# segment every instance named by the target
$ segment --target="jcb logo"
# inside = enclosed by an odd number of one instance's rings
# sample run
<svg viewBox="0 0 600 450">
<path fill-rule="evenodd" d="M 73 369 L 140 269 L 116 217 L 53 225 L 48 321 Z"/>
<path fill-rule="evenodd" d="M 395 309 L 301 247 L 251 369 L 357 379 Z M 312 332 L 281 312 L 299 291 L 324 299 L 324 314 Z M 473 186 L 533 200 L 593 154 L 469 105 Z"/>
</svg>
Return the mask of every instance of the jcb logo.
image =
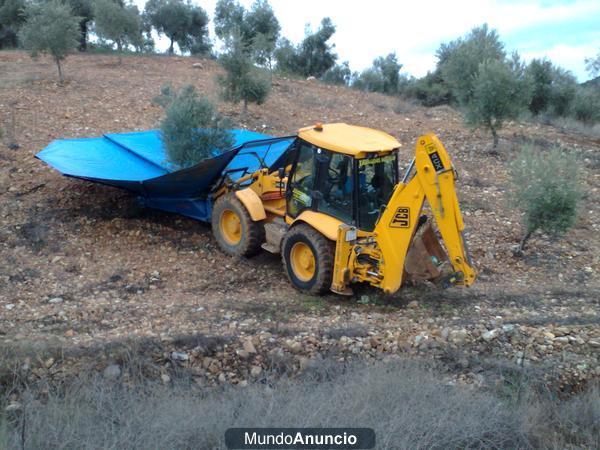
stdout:
<svg viewBox="0 0 600 450">
<path fill-rule="evenodd" d="M 395 228 L 409 228 L 410 224 L 410 208 L 406 207 L 398 207 L 395 213 L 389 226 Z"/>
</svg>

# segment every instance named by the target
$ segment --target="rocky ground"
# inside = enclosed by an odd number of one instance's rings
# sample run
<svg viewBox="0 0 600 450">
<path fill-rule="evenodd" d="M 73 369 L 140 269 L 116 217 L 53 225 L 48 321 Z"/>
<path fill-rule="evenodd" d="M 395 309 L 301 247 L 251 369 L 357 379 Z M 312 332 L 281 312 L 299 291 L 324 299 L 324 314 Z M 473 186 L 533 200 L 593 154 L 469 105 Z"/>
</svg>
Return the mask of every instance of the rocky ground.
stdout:
<svg viewBox="0 0 600 450">
<path fill-rule="evenodd" d="M 439 360 L 457 382 L 486 383 L 497 379 L 499 360 L 507 367 L 532 367 L 567 391 L 600 376 L 599 259 L 599 230 L 600 142 L 542 125 L 510 123 L 502 132 L 499 154 L 490 154 L 490 137 L 463 127 L 461 115 L 448 107 L 422 108 L 393 98 L 307 81 L 275 77 L 272 95 L 264 106 L 251 106 L 248 118 L 239 116 L 242 107 L 219 102 L 214 77 L 219 70 L 215 62 L 173 57 L 125 57 L 121 66 L 113 56 L 73 55 L 65 62 L 66 85 L 57 86 L 54 66 L 49 59 L 33 61 L 22 52 L 0 52 L 0 125 L 4 131 L 4 145 L 0 145 L 0 345 L 20 348 L 19 369 L 30 379 L 67 376 L 85 367 L 119 378 L 132 351 L 147 356 L 149 373 L 167 382 L 182 368 L 200 385 L 219 383 L 244 384 L 274 370 L 291 373 L 308 368 L 320 359 L 391 358 L 409 355 Z M 468 231 L 467 238 L 480 275 L 473 288 L 440 291 L 421 286 L 406 288 L 392 298 L 364 288 L 353 297 L 313 297 L 300 294 L 287 283 L 278 257 L 266 253 L 249 260 L 237 260 L 219 252 L 207 225 L 182 217 L 143 208 L 127 192 L 62 177 L 32 156 L 54 139 L 156 128 L 163 112 L 151 103 L 162 84 L 170 82 L 177 86 L 190 83 L 218 102 L 221 110 L 241 126 L 275 135 L 292 134 L 300 127 L 318 121 L 340 121 L 383 129 L 400 139 L 408 163 L 417 135 L 430 131 L 437 133 L 448 149 L 461 176 L 458 189 Z M 512 249 L 522 235 L 519 213 L 510 206 L 507 164 L 518 148 L 529 141 L 545 149 L 556 144 L 579 156 L 582 182 L 586 193 L 576 227 L 560 240 L 536 233 L 523 257 L 514 257 Z M 56 350 L 43 357 L 26 349 L 42 345 Z"/>
</svg>

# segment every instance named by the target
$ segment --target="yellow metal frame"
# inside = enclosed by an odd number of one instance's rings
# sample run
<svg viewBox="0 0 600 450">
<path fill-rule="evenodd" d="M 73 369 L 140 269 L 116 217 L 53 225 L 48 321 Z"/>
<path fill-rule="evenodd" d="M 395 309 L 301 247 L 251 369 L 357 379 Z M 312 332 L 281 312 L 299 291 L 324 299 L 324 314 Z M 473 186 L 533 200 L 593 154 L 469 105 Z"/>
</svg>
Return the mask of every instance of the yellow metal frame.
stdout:
<svg viewBox="0 0 600 450">
<path fill-rule="evenodd" d="M 356 282 L 367 282 L 389 293 L 396 292 L 402 284 L 406 255 L 413 239 L 425 199 L 429 203 L 454 271 L 462 275 L 456 278 L 456 284 L 468 286 L 474 282 L 476 273 L 470 262 L 462 234 L 464 226 L 455 189 L 456 173 L 446 149 L 434 134 L 427 134 L 418 139 L 415 151 L 415 175 L 409 181 L 398 183 L 373 232 L 359 230 L 324 213 L 313 211 L 304 211 L 296 219 L 286 216 L 285 188 L 288 178 L 280 179 L 276 172 L 269 174 L 267 169 L 262 169 L 245 177 L 237 183 L 253 180 L 249 187 L 235 191 L 237 197 L 248 210 L 252 220 L 269 222 L 277 217 L 283 217 L 288 225 L 304 222 L 311 226 L 336 244 L 332 290 L 342 294 L 350 293 L 349 284 Z M 300 130 L 301 137 L 312 142 L 321 139 L 333 139 L 341 146 L 344 141 L 339 135 L 347 125 L 331 128 L 328 138 L 323 133 L 328 130 L 326 124 L 321 131 L 311 128 Z M 377 146 L 395 147 L 397 143 L 393 138 L 369 130 L 368 136 L 381 139 Z M 343 151 L 338 148 L 323 147 L 360 157 L 366 154 L 350 147 Z M 236 186 L 226 186 L 214 195 L 219 196 Z M 297 261 L 304 261 L 301 254 L 299 249 Z M 391 150 L 388 148 L 380 148 L 380 153 Z"/>
<path fill-rule="evenodd" d="M 258 221 L 266 219 L 266 214 L 265 209 L 261 200 L 259 196 L 255 191 L 250 188 L 246 188 L 241 190 L 235 191 L 235 195 L 242 203 L 248 211 L 253 221 Z"/>
<path fill-rule="evenodd" d="M 343 225 L 343 222 L 329 215 L 319 212 L 306 210 L 302 212 L 298 217 L 294 219 L 287 216 L 286 221 L 289 225 L 293 225 L 302 222 L 306 223 L 318 231 L 332 241 L 336 241 L 338 234 L 338 229 Z"/>
<path fill-rule="evenodd" d="M 380 267 L 381 281 L 378 286 L 388 293 L 398 291 L 402 282 L 404 261 L 426 197 L 434 216 L 454 270 L 462 273 L 462 279 L 456 283 L 468 286 L 474 282 L 476 273 L 469 260 L 462 234 L 464 226 L 455 189 L 456 175 L 449 156 L 443 145 L 434 134 L 428 134 L 419 138 L 416 147 L 415 158 L 416 176 L 406 184 L 398 184 L 384 212 L 381 216 L 375 228 L 376 240 L 382 255 L 382 263 Z M 438 159 L 444 167 L 437 171 L 435 166 L 440 167 Z"/>
</svg>

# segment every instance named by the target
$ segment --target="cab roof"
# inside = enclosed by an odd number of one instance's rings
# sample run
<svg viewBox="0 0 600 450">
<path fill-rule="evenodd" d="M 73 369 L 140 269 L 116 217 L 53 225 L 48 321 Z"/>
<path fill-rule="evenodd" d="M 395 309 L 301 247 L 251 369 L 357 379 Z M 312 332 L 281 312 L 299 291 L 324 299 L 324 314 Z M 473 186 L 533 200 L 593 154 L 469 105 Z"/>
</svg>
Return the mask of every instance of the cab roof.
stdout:
<svg viewBox="0 0 600 450">
<path fill-rule="evenodd" d="M 333 123 L 331 124 L 318 124 L 300 129 L 298 133 L 298 137 L 314 145 L 324 149 L 346 154 L 356 157 L 366 156 L 366 153 L 389 151 L 402 146 L 394 137 L 382 131 L 364 127 L 350 125 L 343 123 Z"/>
</svg>

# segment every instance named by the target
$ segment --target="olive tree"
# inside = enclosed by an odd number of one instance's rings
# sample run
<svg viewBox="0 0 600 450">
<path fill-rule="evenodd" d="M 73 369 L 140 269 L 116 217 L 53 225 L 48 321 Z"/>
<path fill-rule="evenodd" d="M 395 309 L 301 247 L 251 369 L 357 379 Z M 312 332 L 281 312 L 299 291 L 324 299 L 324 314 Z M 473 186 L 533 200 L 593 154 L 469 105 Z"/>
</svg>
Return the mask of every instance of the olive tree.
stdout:
<svg viewBox="0 0 600 450">
<path fill-rule="evenodd" d="M 243 102 L 243 114 L 246 115 L 248 104 L 251 103 L 262 104 L 267 98 L 271 88 L 271 83 L 270 78 L 266 72 L 254 65 L 249 51 L 245 45 L 240 34 L 234 33 L 233 37 L 227 40 L 226 47 L 227 51 L 219 57 L 219 61 L 225 70 L 225 74 L 216 78 L 222 89 L 222 96 L 224 100 L 236 103 Z"/>
<path fill-rule="evenodd" d="M 198 6 L 194 6 L 189 0 L 185 2 L 182 0 L 148 0 L 145 7 L 145 21 L 153 26 L 160 35 L 165 34 L 170 41 L 168 52 L 174 54 L 174 44 L 177 43 L 181 51 L 188 51 L 194 54 L 204 54 L 209 53 L 211 47 L 208 36 L 208 24 L 209 20 L 205 10 Z"/>
<path fill-rule="evenodd" d="M 365 70 L 355 79 L 352 85 L 355 88 L 372 92 L 379 92 L 387 94 L 397 94 L 399 89 L 400 81 L 400 71 L 403 65 L 398 63 L 396 53 L 391 53 L 384 57 L 379 57 L 374 60 L 372 67 Z"/>
<path fill-rule="evenodd" d="M 200 97 L 193 86 L 187 85 L 177 92 L 169 85 L 162 87 L 160 95 L 155 99 L 155 103 L 161 105 L 165 110 L 165 116 L 161 124 L 161 137 L 164 144 L 168 162 L 180 168 L 190 167 L 215 154 L 230 149 L 234 144 L 234 137 L 229 129 L 230 125 L 229 121 L 219 114 L 214 105 L 205 97 Z"/>
<path fill-rule="evenodd" d="M 39 53 L 51 55 L 57 66 L 60 85 L 64 80 L 61 65 L 61 61 L 65 59 L 69 53 L 76 49 L 79 43 L 80 33 L 79 25 L 80 19 L 72 14 L 70 7 L 57 0 L 53 0 L 46 3 L 38 4 L 32 4 L 26 8 L 26 21 L 18 34 L 23 45 L 35 59 Z"/>
<path fill-rule="evenodd" d="M 523 251 L 527 241 L 534 232 L 539 229 L 545 232 L 556 235 L 563 233 L 573 226 L 576 220 L 578 203 L 581 198 L 581 190 L 578 179 L 578 169 L 579 165 L 575 158 L 561 148 L 553 148 L 547 152 L 543 152 L 532 146 L 525 146 L 510 166 L 513 186 L 512 193 L 513 200 L 517 207 L 523 212 L 524 234 L 519 246 L 519 252 Z"/>
<path fill-rule="evenodd" d="M 306 35 L 302 42 L 297 46 L 292 45 L 287 39 L 282 39 L 275 53 L 278 69 L 285 73 L 291 73 L 301 75 L 306 77 L 311 76 L 318 78 L 322 77 L 325 73 L 334 66 L 338 58 L 337 54 L 333 51 L 334 45 L 329 43 L 334 34 L 336 29 L 330 18 L 326 17 L 321 22 L 320 28 L 316 32 L 312 33 L 308 30 Z"/>
<path fill-rule="evenodd" d="M 142 27 L 140 15 L 136 5 L 130 4 L 121 4 L 114 0 L 95 0 L 94 8 L 95 24 L 96 33 L 101 37 L 113 41 L 117 46 L 117 50 L 119 53 L 119 63 L 121 63 L 121 52 L 129 43 L 139 48 L 142 44 L 142 38 L 141 31 Z"/>
<path fill-rule="evenodd" d="M 504 60 L 506 56 L 503 45 L 500 41 L 498 33 L 494 30 L 490 30 L 486 24 L 474 28 L 464 38 L 460 38 L 447 44 L 442 44 L 437 52 L 438 62 L 437 66 L 445 83 L 447 84 L 456 100 L 463 105 L 469 102 L 474 92 L 474 81 L 481 63 L 488 60 Z"/>
<path fill-rule="evenodd" d="M 76 16 L 80 19 L 79 24 L 80 30 L 79 45 L 78 49 L 81 51 L 86 51 L 88 42 L 88 25 L 94 20 L 93 5 L 94 0 L 64 0 L 70 6 L 73 13 Z"/>
<path fill-rule="evenodd" d="M 466 106 L 466 114 L 465 118 L 468 124 L 474 127 L 483 127 L 491 132 L 493 139 L 493 147 L 496 148 L 498 144 L 498 131 L 507 119 L 514 119 L 518 117 L 529 102 L 529 89 L 525 82 L 507 62 L 496 60 L 487 60 L 480 64 L 473 81 L 471 97 Z"/>
<path fill-rule="evenodd" d="M 321 80 L 329 84 L 338 85 L 344 85 L 348 86 L 351 82 L 352 78 L 352 72 L 349 66 L 349 61 L 345 61 L 341 64 L 337 64 L 325 72 L 321 78 Z"/>
<path fill-rule="evenodd" d="M 248 11 L 235 0 L 219 0 L 216 5 L 214 18 L 215 26 L 215 34 L 224 41 L 230 40 L 237 34 L 245 47 L 251 54 L 254 62 L 271 69 L 274 52 L 280 32 L 280 25 L 268 0 L 255 0 Z"/>
<path fill-rule="evenodd" d="M 7 47 L 17 47 L 17 34 L 24 21 L 24 12 L 26 8 L 25 0 L 0 0 L 0 49 Z"/>
</svg>

